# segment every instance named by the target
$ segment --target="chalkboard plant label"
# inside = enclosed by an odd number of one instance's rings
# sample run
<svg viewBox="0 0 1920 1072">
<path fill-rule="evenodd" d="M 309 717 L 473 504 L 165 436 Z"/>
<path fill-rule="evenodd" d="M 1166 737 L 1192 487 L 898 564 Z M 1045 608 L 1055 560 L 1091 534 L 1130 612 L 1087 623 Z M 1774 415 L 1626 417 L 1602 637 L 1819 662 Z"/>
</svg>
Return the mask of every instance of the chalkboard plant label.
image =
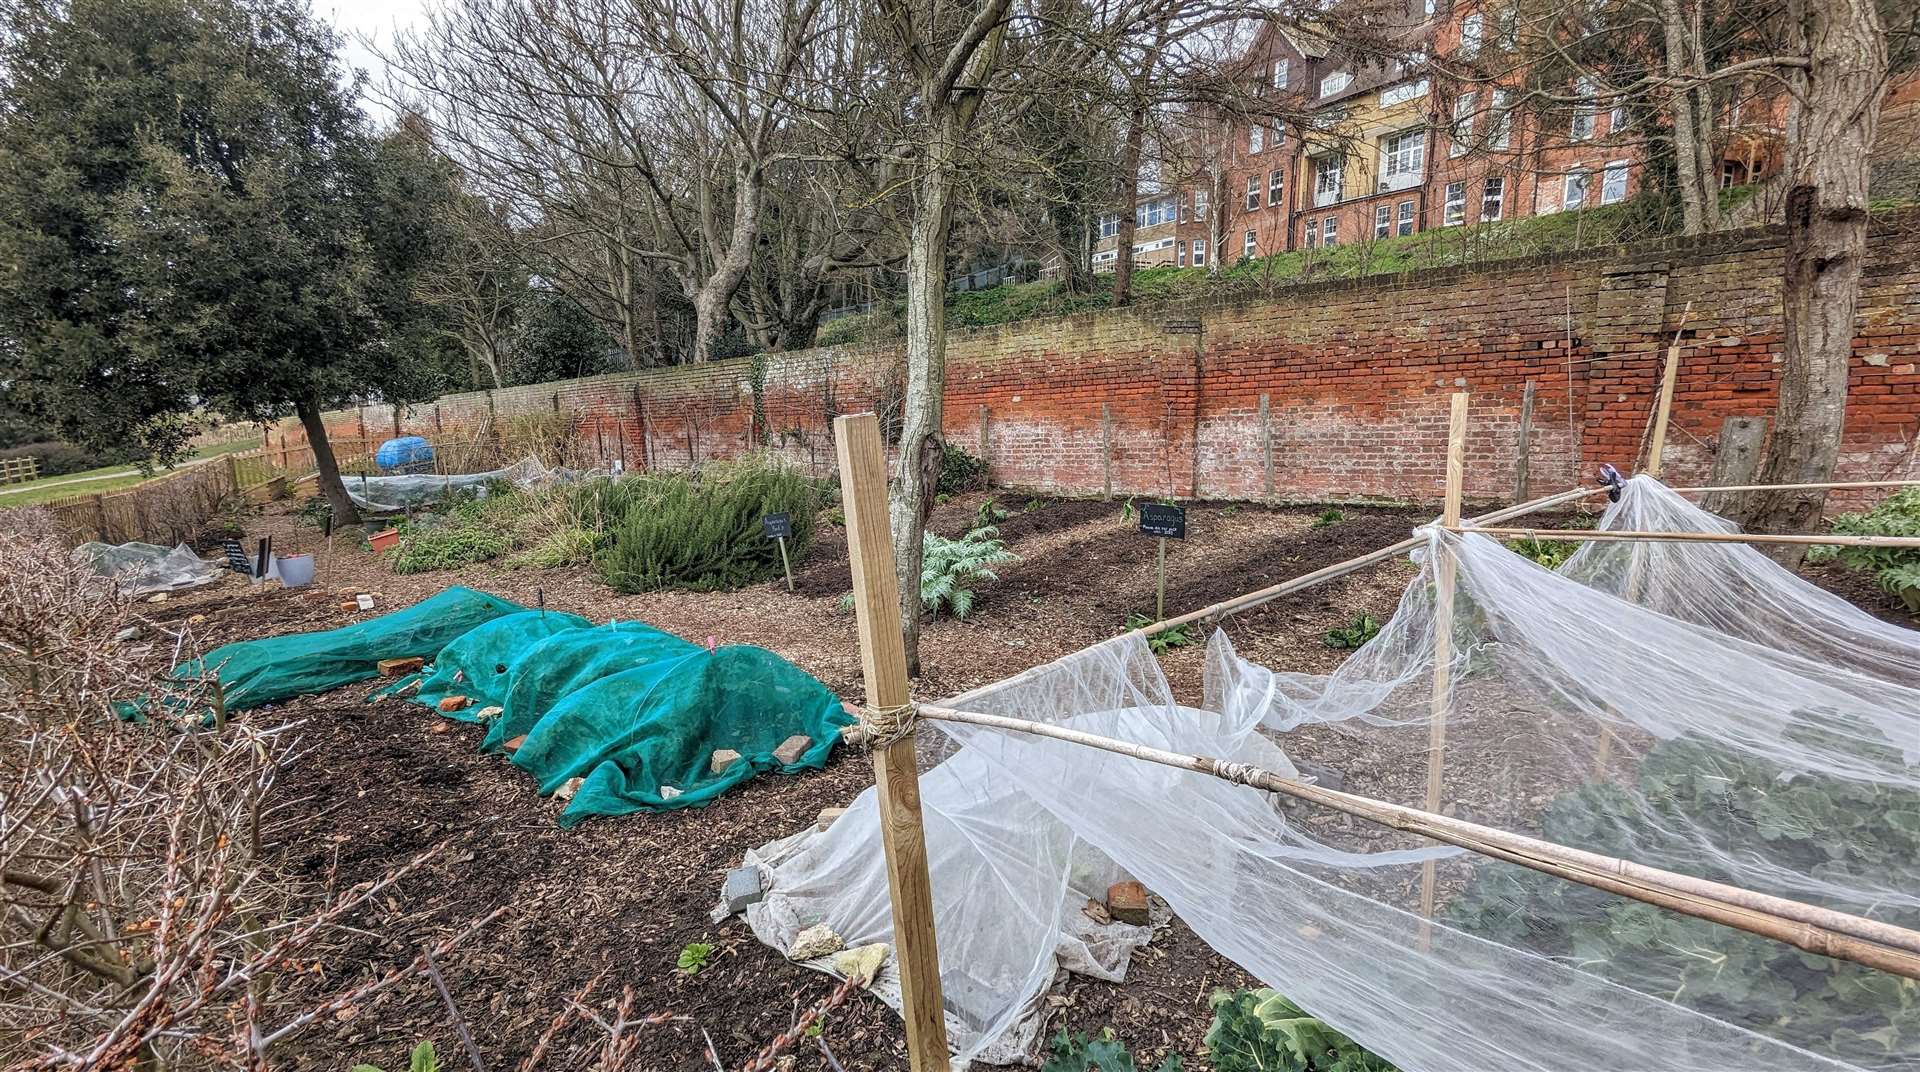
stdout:
<svg viewBox="0 0 1920 1072">
<path fill-rule="evenodd" d="M 1186 539 L 1186 515 L 1183 507 L 1171 504 L 1147 503 L 1140 506 L 1139 530 L 1143 535 L 1171 539 Z"/>
<path fill-rule="evenodd" d="M 766 537 L 772 539 L 782 539 L 791 538 L 792 534 L 790 514 L 782 512 L 769 514 L 763 517 L 763 530 Z"/>
</svg>

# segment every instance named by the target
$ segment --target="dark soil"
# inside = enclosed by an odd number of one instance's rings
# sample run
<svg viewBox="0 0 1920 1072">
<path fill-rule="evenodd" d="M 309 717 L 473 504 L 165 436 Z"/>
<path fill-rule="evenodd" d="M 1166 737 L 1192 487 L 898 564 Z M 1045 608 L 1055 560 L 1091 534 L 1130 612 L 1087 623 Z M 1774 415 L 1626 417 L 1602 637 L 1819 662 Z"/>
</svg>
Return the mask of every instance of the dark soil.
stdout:
<svg viewBox="0 0 1920 1072">
<path fill-rule="evenodd" d="M 504 905 L 509 913 L 443 962 L 447 985 L 493 1070 L 513 1067 L 572 996 L 599 978 L 593 1004 L 632 988 L 636 1010 L 687 1017 L 650 1030 L 643 1069 L 707 1069 L 706 1034 L 728 1067 L 737 1067 L 835 984 L 759 944 L 737 919 L 717 926 L 707 919 L 724 875 L 748 849 L 811 824 L 820 808 L 848 804 L 874 777 L 863 754 L 840 752 L 823 772 L 757 780 L 705 809 L 555 827 L 558 808 L 506 761 L 475 752 L 479 731 L 393 700 L 367 705 L 352 687 L 247 717 L 299 721 L 307 755 L 283 776 L 280 792 L 295 839 L 279 847 L 287 868 L 322 891 L 374 880 L 425 849 L 440 847 L 427 866 L 353 921 L 355 929 L 299 984 L 301 997 L 338 992 L 410 960 L 423 946 Z M 836 606 L 849 586 L 844 531 L 825 523 L 797 565 L 796 594 L 777 582 L 734 593 L 618 595 L 585 570 L 509 571 L 490 564 L 442 573 L 395 577 L 379 559 L 339 538 L 328 557 L 318 533 L 277 512 L 245 521 L 247 540 L 270 532 L 282 548 L 322 551 L 322 590 L 298 594 L 237 579 L 142 608 L 155 620 L 188 623 L 204 644 L 347 625 L 371 614 L 339 609 L 343 591 L 372 593 L 380 615 L 458 583 L 604 620 L 638 618 L 695 640 L 758 643 L 786 656 L 851 701 L 862 699 L 853 618 Z M 1130 613 L 1153 612 L 1155 540 L 1138 535 L 1119 503 L 1002 497 L 1001 532 L 1023 559 L 982 590 L 974 617 L 931 622 L 923 642 L 925 670 L 916 693 L 933 698 L 991 682 L 1117 633 Z M 1170 546 L 1168 613 L 1195 609 L 1404 539 L 1423 511 L 1344 507 L 1342 521 L 1316 526 L 1317 509 L 1202 504 L 1189 507 L 1189 539 Z M 1212 989 L 1252 982 L 1177 921 L 1137 958 L 1125 985 L 1069 978 L 1053 994 L 1054 1025 L 1092 1034 L 1111 1026 L 1148 1068 L 1165 1052 L 1199 1053 Z M 1325 673 L 1346 657 L 1320 638 L 1362 613 L 1388 618 L 1414 568 L 1402 558 L 1230 617 L 1222 623 L 1243 656 L 1290 670 Z M 342 1069 L 358 1061 L 403 1068 L 406 1048 L 427 1037 L 459 1068 L 452 1021 L 427 980 L 415 979 L 293 1043 L 284 1067 Z M 899 1018 L 864 994 L 831 1016 L 822 1037 L 848 1071 L 905 1067 Z M 1911 624 L 1867 578 L 1820 569 L 1813 579 L 1894 621 Z M 1172 649 L 1161 660 L 1178 695 L 1198 700 L 1202 647 Z M 943 534 L 971 528 L 984 494 L 943 503 L 931 522 Z M 704 940 L 718 947 L 710 967 L 688 976 L 674 966 L 683 946 Z M 597 1032 L 576 1023 L 555 1042 L 562 1054 L 595 1041 Z M 794 1049 L 797 1070 L 830 1067 L 810 1041 Z"/>
</svg>

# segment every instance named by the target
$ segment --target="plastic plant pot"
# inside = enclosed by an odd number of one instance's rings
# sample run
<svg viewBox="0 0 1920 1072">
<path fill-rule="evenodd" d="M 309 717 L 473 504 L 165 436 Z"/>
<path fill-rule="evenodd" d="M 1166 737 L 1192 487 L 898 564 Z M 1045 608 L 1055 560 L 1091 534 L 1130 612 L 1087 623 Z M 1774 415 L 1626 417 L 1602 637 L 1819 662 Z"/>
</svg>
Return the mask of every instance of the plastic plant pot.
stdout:
<svg viewBox="0 0 1920 1072">
<path fill-rule="evenodd" d="M 397 545 L 399 538 L 398 529 L 390 527 L 372 534 L 368 538 L 369 547 L 375 552 L 384 552 Z"/>
<path fill-rule="evenodd" d="M 315 558 L 310 552 L 296 555 L 276 556 L 280 578 L 286 587 L 303 587 L 313 582 L 315 570 Z"/>
</svg>

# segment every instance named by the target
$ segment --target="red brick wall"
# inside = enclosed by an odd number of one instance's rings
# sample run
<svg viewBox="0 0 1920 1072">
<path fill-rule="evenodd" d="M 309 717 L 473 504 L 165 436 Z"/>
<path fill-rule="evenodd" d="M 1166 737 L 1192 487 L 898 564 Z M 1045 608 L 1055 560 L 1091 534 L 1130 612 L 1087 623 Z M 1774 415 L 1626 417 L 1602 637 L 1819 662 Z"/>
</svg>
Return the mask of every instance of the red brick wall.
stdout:
<svg viewBox="0 0 1920 1072">
<path fill-rule="evenodd" d="M 1447 395 L 1472 391 L 1467 492 L 1478 500 L 1512 494 L 1519 408 L 1527 380 L 1537 388 L 1530 466 L 1535 495 L 1563 487 L 1607 461 L 1628 469 L 1641 451 L 1667 345 L 1678 332 L 1683 354 L 1667 456 L 1668 477 L 1685 482 L 1705 475 L 1723 418 L 1771 413 L 1780 341 L 1780 238 L 1773 231 L 1349 282 L 1295 286 L 1265 297 L 1116 310 L 951 334 L 945 424 L 948 438 L 977 452 L 985 406 L 989 463 L 997 484 L 1073 494 L 1115 493 L 1240 498 L 1268 496 L 1266 445 L 1271 440 L 1274 497 L 1435 499 L 1440 494 Z M 683 467 L 747 450 L 753 411 L 752 363 L 745 359 L 452 396 L 409 409 L 404 430 L 424 435 L 557 405 L 579 421 L 574 443 L 584 457 L 624 457 L 627 467 Z M 1920 266 L 1904 244 L 1920 215 L 1881 222 L 1866 271 L 1841 477 L 1907 476 L 1920 411 Z M 882 344 L 767 355 L 763 397 L 767 435 L 779 451 L 822 474 L 832 468 L 831 415 L 872 409 L 901 375 L 898 345 Z M 392 430 L 391 406 L 366 409 L 374 435 Z M 358 427 L 353 410 L 328 416 L 343 431 Z"/>
</svg>

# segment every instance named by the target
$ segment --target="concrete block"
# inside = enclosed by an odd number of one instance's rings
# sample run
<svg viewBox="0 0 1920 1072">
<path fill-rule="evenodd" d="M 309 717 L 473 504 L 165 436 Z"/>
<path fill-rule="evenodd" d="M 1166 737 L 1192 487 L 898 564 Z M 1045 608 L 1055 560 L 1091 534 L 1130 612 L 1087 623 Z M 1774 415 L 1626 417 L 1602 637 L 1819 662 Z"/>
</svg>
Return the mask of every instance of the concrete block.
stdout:
<svg viewBox="0 0 1920 1072">
<path fill-rule="evenodd" d="M 729 913 L 736 914 L 765 898 L 765 891 L 757 868 L 744 867 L 730 870 L 723 885 L 722 898 Z"/>
</svg>

